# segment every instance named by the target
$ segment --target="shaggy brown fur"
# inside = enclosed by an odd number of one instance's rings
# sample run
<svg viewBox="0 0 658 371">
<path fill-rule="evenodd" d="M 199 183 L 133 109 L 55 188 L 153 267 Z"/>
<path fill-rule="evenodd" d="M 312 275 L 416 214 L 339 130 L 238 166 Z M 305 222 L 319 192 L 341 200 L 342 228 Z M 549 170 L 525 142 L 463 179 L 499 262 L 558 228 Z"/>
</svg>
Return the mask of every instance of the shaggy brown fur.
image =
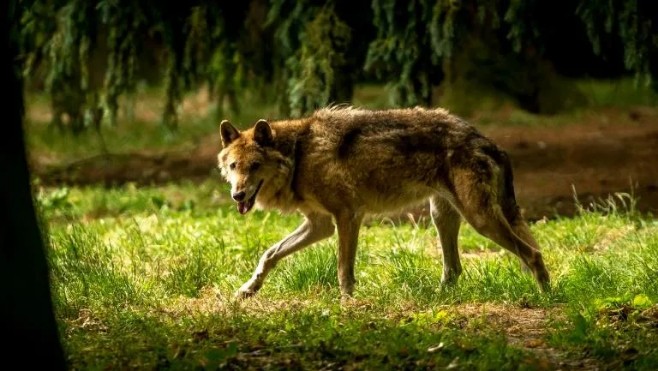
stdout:
<svg viewBox="0 0 658 371">
<path fill-rule="evenodd" d="M 549 277 L 538 246 L 520 212 L 515 200 L 511 166 L 507 154 L 466 122 L 442 109 L 428 109 L 420 108 L 373 111 L 348 107 L 334 107 L 319 110 L 307 118 L 270 122 L 259 120 L 253 128 L 240 132 L 227 121 L 223 121 L 220 128 L 223 147 L 217 158 L 223 175 L 232 186 L 231 192 L 241 214 L 247 213 L 254 205 L 264 208 L 276 208 L 286 212 L 300 211 L 306 218 L 299 228 L 264 253 L 251 279 L 238 290 L 237 295 L 243 298 L 255 294 L 269 272 L 280 259 L 315 242 L 328 237 L 337 229 L 339 242 L 338 276 L 342 295 L 351 295 L 355 284 L 354 263 L 360 226 L 365 214 L 394 211 L 429 200 L 432 219 L 439 233 L 443 255 L 443 271 L 442 284 L 454 284 L 462 270 L 458 253 L 457 240 L 462 216 L 480 233 L 517 255 L 532 272 L 542 288 L 549 288 Z"/>
</svg>

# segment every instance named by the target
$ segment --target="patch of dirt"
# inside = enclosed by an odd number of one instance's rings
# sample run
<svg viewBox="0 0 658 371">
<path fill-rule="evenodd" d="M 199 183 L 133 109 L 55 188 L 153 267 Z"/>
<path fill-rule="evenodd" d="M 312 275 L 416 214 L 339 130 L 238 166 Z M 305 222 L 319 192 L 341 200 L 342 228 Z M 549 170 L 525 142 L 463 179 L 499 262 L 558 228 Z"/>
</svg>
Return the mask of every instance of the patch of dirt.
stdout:
<svg viewBox="0 0 658 371">
<path fill-rule="evenodd" d="M 514 167 L 517 198 L 529 219 L 536 219 L 556 215 L 572 215 L 577 211 L 574 201 L 574 191 L 583 207 L 617 193 L 632 193 L 638 200 L 637 208 L 641 211 L 658 215 L 658 111 L 638 109 L 623 113 L 614 111 L 602 112 L 599 119 L 560 127 L 516 127 L 484 128 L 484 132 L 509 152 Z"/>
<path fill-rule="evenodd" d="M 558 320 L 563 320 L 563 310 L 559 308 L 546 309 L 542 308 L 523 308 L 518 306 L 494 304 L 469 304 L 459 306 L 457 311 L 462 315 L 468 318 L 483 318 L 489 326 L 505 333 L 510 345 L 529 351 L 538 358 L 533 362 L 533 368 L 543 370 L 597 370 L 602 368 L 597 360 L 585 357 L 576 358 L 573 354 L 569 354 L 565 351 L 551 347 L 546 341 L 547 337 L 547 330 L 549 321 Z"/>
<path fill-rule="evenodd" d="M 584 207 L 618 193 L 631 193 L 638 199 L 637 210 L 658 215 L 658 110 L 641 107 L 626 111 L 605 110 L 586 116 L 577 123 L 552 126 L 483 126 L 482 131 L 509 152 L 515 172 L 515 185 L 518 201 L 528 219 L 535 220 L 558 216 L 570 216 L 577 212 L 574 195 Z M 132 182 L 140 184 L 155 184 L 183 179 L 204 180 L 212 177 L 221 181 L 215 170 L 219 139 L 217 135 L 212 135 L 201 142 L 192 150 L 158 154 L 143 153 L 102 156 L 86 159 L 64 166 L 54 167 L 36 157 L 31 160 L 34 173 L 41 178 L 43 184 L 85 184 L 100 183 L 110 185 Z"/>
</svg>

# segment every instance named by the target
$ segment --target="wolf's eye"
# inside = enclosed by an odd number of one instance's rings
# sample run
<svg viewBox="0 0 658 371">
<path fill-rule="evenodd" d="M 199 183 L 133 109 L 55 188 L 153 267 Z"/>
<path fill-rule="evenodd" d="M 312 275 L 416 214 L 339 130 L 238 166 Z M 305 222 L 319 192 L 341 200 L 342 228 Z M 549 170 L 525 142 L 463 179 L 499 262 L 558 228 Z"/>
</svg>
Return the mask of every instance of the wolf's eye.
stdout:
<svg viewBox="0 0 658 371">
<path fill-rule="evenodd" d="M 233 161 L 229 166 L 230 169 L 233 170 L 235 169 L 236 165 L 235 161 L 234 163 Z"/>
<path fill-rule="evenodd" d="M 250 171 L 255 171 L 259 169 L 261 165 L 259 162 L 256 162 L 252 163 L 250 167 Z"/>
</svg>

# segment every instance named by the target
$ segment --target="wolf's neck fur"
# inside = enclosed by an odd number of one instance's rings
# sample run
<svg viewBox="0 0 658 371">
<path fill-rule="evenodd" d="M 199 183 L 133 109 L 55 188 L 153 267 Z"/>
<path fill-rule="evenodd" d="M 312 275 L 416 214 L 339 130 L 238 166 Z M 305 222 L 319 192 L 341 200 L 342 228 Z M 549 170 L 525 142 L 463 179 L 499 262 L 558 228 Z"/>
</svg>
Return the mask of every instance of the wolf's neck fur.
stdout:
<svg viewBox="0 0 658 371">
<path fill-rule="evenodd" d="M 296 211 L 299 201 L 301 201 L 301 196 L 296 192 L 295 183 L 297 167 L 296 159 L 300 144 L 299 141 L 306 131 L 298 131 L 300 122 L 287 121 L 289 122 L 274 123 L 273 128 L 273 133 L 276 143 L 275 147 L 267 150 L 267 155 L 271 161 L 277 162 L 278 166 L 274 175 L 263 185 L 263 189 L 257 198 L 257 202 L 260 207 L 267 209 L 275 208 L 287 213 Z M 283 132 L 288 130 L 295 131 L 295 135 L 283 135 Z"/>
</svg>

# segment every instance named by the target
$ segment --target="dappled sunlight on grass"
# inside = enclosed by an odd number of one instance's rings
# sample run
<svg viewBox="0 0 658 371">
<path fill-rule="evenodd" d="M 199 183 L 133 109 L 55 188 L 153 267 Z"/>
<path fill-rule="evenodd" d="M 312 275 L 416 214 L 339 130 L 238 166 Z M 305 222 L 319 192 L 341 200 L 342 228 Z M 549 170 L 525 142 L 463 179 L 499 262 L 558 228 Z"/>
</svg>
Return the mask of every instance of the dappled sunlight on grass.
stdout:
<svg viewBox="0 0 658 371">
<path fill-rule="evenodd" d="M 594 364 L 623 356 L 631 346 L 639 369 L 657 359 L 653 311 L 658 301 L 658 222 L 618 210 L 610 213 L 583 211 L 578 218 L 543 221 L 532 225 L 553 280 L 553 291 L 543 294 L 515 256 L 493 245 L 464 224 L 460 236 L 463 272 L 457 287 L 440 287 L 442 265 L 436 230 L 428 223 L 372 221 L 362 228 L 356 268 L 357 282 L 355 298 L 341 300 L 336 275 L 336 236 L 285 259 L 272 271 L 256 298 L 240 301 L 233 297 L 235 291 L 250 275 L 263 251 L 298 226 L 301 216 L 258 211 L 240 217 L 224 191 L 212 183 L 147 187 L 43 189 L 37 201 L 49 233 L 53 289 L 58 320 L 64 331 L 64 342 L 75 368 L 125 368 L 129 359 L 140 368 L 152 368 L 164 361 L 171 367 L 189 368 L 205 364 L 220 367 L 286 367 L 319 368 L 348 364 L 360 368 L 442 368 L 454 363 L 467 368 L 504 369 L 526 362 L 529 368 L 546 368 L 584 349 L 596 349 L 584 356 Z"/>
</svg>

